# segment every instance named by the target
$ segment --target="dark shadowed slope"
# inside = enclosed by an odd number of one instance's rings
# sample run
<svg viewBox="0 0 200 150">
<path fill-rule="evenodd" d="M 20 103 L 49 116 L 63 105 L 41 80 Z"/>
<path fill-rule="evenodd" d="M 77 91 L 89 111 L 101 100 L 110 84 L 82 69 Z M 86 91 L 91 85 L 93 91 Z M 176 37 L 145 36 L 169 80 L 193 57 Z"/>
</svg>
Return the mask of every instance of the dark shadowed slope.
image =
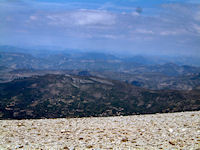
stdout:
<svg viewBox="0 0 200 150">
<path fill-rule="evenodd" d="M 71 117 L 96 116 L 101 116 L 124 115 L 164 112 L 169 112 L 193 110 L 200 110 L 200 92 L 198 91 L 183 92 L 177 91 L 155 91 L 145 90 L 122 82 L 104 79 L 92 76 L 88 77 L 83 76 L 61 75 L 47 75 L 43 76 L 37 76 L 16 80 L 6 83 L 0 83 L 0 114 L 1 118 L 14 118 L 18 119 L 27 118 L 42 118 Z"/>
</svg>

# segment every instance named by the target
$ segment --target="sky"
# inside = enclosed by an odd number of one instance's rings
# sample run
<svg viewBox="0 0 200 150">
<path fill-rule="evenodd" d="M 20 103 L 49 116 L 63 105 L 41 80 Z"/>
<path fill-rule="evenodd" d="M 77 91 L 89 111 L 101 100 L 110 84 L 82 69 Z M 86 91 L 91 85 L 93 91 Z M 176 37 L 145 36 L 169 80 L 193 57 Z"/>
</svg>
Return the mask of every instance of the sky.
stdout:
<svg viewBox="0 0 200 150">
<path fill-rule="evenodd" d="M 185 55 L 200 56 L 200 0 L 83 0 L 0 0 L 0 45 L 7 45 L 29 47 L 54 47 L 58 49 L 78 49 L 94 51 L 98 51 L 117 53 L 135 54 L 156 55 Z"/>
</svg>

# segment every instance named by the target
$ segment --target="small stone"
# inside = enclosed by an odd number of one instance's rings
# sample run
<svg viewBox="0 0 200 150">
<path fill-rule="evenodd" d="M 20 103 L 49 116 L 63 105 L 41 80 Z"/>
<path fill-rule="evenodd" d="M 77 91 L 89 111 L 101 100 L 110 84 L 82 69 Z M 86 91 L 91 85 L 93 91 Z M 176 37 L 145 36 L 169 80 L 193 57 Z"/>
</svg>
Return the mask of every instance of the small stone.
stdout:
<svg viewBox="0 0 200 150">
<path fill-rule="evenodd" d="M 88 145 L 87 148 L 93 148 L 93 146 L 92 145 Z"/>
<path fill-rule="evenodd" d="M 70 149 L 66 146 L 64 147 L 63 148 L 63 149 L 68 150 Z"/>
<path fill-rule="evenodd" d="M 174 141 L 170 141 L 169 142 L 171 145 L 175 145 L 175 142 Z"/>
<path fill-rule="evenodd" d="M 65 133 L 65 130 L 61 130 L 61 133 Z"/>
<path fill-rule="evenodd" d="M 186 128 L 183 128 L 182 130 L 183 132 L 186 131 Z"/>
<path fill-rule="evenodd" d="M 129 141 L 128 140 L 128 138 L 124 138 L 120 141 L 125 142 Z"/>
<path fill-rule="evenodd" d="M 142 132 L 145 132 L 145 129 L 141 129 Z"/>
<path fill-rule="evenodd" d="M 82 136 L 81 138 L 80 136 L 79 140 L 83 140 Z"/>
<path fill-rule="evenodd" d="M 172 133 L 173 131 L 173 129 L 169 128 L 169 132 Z"/>
<path fill-rule="evenodd" d="M 21 146 L 19 145 L 15 147 L 18 148 L 23 148 L 22 144 Z"/>
</svg>

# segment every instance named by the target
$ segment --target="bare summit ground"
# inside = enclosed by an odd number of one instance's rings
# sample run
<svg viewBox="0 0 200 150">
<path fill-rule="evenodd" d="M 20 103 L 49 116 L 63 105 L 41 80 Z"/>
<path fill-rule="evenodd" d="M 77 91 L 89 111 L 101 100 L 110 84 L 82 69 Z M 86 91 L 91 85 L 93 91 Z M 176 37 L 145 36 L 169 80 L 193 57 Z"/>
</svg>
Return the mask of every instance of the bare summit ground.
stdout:
<svg viewBox="0 0 200 150">
<path fill-rule="evenodd" d="M 196 111 L 194 112 L 189 112 L 173 113 L 149 115 L 142 115 L 110 117 L 73 118 L 69 119 L 65 118 L 61 119 L 49 119 L 27 120 L 0 120 L 0 149 L 66 149 L 113 149 L 160 149 L 180 149 L 187 150 L 189 149 L 200 150 L 200 111 Z"/>
</svg>

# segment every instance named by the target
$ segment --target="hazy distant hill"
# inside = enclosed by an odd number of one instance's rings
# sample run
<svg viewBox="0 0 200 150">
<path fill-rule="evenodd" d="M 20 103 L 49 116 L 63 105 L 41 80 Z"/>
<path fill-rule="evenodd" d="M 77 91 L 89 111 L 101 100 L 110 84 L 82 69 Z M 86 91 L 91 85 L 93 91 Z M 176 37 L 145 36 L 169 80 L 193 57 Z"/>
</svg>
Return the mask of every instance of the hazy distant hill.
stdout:
<svg viewBox="0 0 200 150">
<path fill-rule="evenodd" d="M 200 72 L 200 67 L 197 67 L 185 65 L 178 65 L 174 63 L 163 63 L 161 60 L 160 64 L 156 64 L 152 59 L 147 59 L 141 56 L 137 56 L 128 58 L 122 58 L 109 54 L 101 53 L 87 52 L 65 51 L 41 51 L 37 50 L 35 51 L 16 48 L 10 47 L 1 47 L 4 50 L 0 51 L 0 83 L 10 81 L 17 78 L 22 77 L 29 77 L 32 75 L 43 75 L 47 73 L 63 73 L 63 71 L 69 73 L 85 71 L 93 74 L 91 75 L 117 80 L 124 81 L 140 87 L 157 90 L 158 89 L 165 89 L 186 90 L 199 89 L 200 85 L 200 78 L 197 76 Z M 191 79 L 194 75 L 195 79 Z"/>
<path fill-rule="evenodd" d="M 46 75 L 44 76 L 37 76 L 16 80 L 6 83 L 0 83 L 0 110 L 1 118 L 41 118 L 72 117 L 95 116 L 125 115 L 145 113 L 170 112 L 192 110 L 200 110 L 200 92 L 198 91 L 183 92 L 173 91 L 155 91 L 145 90 L 122 82 L 104 79 L 92 76 L 88 77 L 84 76 L 60 75 Z"/>
<path fill-rule="evenodd" d="M 127 115 L 141 113 L 169 112 L 191 110 L 199 110 L 200 106 L 199 97 L 200 99 L 200 67 L 176 64 L 169 60 L 164 60 L 163 58 L 140 56 L 121 57 L 105 53 L 74 51 L 33 50 L 29 50 L 6 46 L 0 47 L 0 118 L 40 118 L 45 117 L 49 118 L 62 117 L 102 116 L 117 115 Z"/>
<path fill-rule="evenodd" d="M 105 71 L 103 72 L 92 72 L 91 74 L 96 76 L 100 76 L 106 78 L 123 81 L 139 87 L 142 87 L 147 89 L 158 90 L 168 89 L 175 90 L 187 90 L 200 89 L 200 73 L 192 73 L 190 74 L 188 70 L 188 73 L 189 75 L 182 73 L 182 75 L 170 76 L 163 73 L 155 72 L 145 73 L 135 73 L 115 72 Z"/>
<path fill-rule="evenodd" d="M 0 48 L 0 53 L 4 52 L 5 53 L 19 53 L 28 54 L 40 59 L 43 58 L 47 60 L 50 59 L 54 61 L 59 59 L 68 58 L 76 60 L 90 60 L 119 61 L 126 63 L 136 64 L 149 65 L 162 65 L 168 63 L 170 63 L 180 65 L 200 66 L 200 59 L 199 57 L 191 56 L 165 56 L 159 55 L 155 56 L 147 55 L 134 55 L 122 53 L 118 54 L 118 53 L 113 54 L 104 52 L 95 52 L 92 50 L 69 49 L 60 49 L 56 47 L 51 47 L 45 46 L 47 47 L 41 47 L 23 48 L 6 45 L 5 46 L 1 45 Z"/>
<path fill-rule="evenodd" d="M 80 52 L 81 53 L 70 52 L 68 53 L 63 51 L 61 52 L 41 52 L 41 55 L 38 51 L 29 53 L 21 52 L 13 52 L 7 51 L 9 52 L 0 51 L 0 66 L 4 66 L 13 69 L 38 69 L 42 70 L 46 69 L 53 70 L 77 70 L 100 71 L 106 71 L 123 72 L 135 74 L 152 73 L 160 73 L 166 75 L 173 76 L 182 75 L 186 75 L 194 73 L 200 73 L 200 67 L 197 67 L 185 65 L 178 65 L 174 63 L 163 63 L 161 60 L 160 64 L 154 63 L 153 59 L 148 59 L 144 57 L 138 56 L 127 58 L 120 58 L 113 55 L 102 53 L 94 53 L 88 52 L 84 53 Z"/>
</svg>

